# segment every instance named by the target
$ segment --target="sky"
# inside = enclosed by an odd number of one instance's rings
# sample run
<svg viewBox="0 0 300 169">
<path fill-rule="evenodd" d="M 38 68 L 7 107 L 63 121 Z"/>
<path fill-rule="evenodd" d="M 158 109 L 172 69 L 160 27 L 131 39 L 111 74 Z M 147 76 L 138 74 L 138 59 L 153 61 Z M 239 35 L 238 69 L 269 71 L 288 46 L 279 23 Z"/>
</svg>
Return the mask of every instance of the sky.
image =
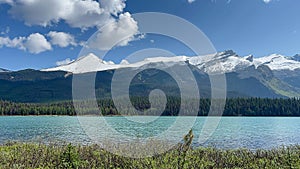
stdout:
<svg viewBox="0 0 300 169">
<path fill-rule="evenodd" d="M 81 50 L 87 47 L 86 43 L 90 37 L 96 33 L 97 50 L 107 50 L 118 39 L 127 37 L 112 49 L 105 59 L 118 63 L 125 57 L 139 50 L 149 48 L 160 48 L 169 51 L 175 55 L 185 55 L 190 56 L 194 54 L 189 48 L 173 39 L 167 37 L 151 34 L 140 34 L 138 22 L 133 17 L 134 13 L 149 12 L 160 12 L 175 15 L 189 21 L 205 33 L 218 52 L 231 49 L 241 56 L 252 54 L 257 58 L 275 53 L 290 56 L 300 53 L 300 23 L 299 0 L 126 0 L 53 0 L 49 1 L 41 0 L 0 0 L 0 68 L 11 70 L 18 70 L 30 68 L 35 69 L 48 68 L 67 63 L 78 58 Z"/>
</svg>

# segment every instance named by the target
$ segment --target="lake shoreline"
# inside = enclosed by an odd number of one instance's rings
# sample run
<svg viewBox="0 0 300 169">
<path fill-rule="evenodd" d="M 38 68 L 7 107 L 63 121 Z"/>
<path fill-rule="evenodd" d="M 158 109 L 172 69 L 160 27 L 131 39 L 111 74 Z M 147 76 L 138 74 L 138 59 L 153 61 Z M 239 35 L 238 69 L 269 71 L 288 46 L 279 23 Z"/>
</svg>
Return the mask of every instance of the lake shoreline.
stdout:
<svg viewBox="0 0 300 169">
<path fill-rule="evenodd" d="M 283 99 L 277 98 L 227 98 L 225 105 L 220 105 L 220 112 L 211 112 L 211 99 L 206 99 L 204 98 L 196 101 L 194 100 L 190 100 L 185 103 L 181 103 L 181 98 L 173 97 L 168 98 L 168 102 L 166 103 L 164 111 L 160 112 L 147 112 L 146 110 L 150 110 L 151 106 L 148 97 L 133 97 L 130 105 L 122 106 L 120 109 L 115 106 L 114 100 L 108 99 L 97 100 L 97 105 L 94 107 L 88 107 L 83 103 L 82 107 L 73 103 L 72 101 L 62 101 L 54 103 L 23 103 L 0 100 L 0 115 L 53 115 L 59 115 L 74 116 L 82 114 L 92 115 L 97 114 L 108 116 L 117 116 L 125 114 L 138 114 L 142 115 L 145 110 L 145 115 L 153 115 L 159 114 L 165 116 L 176 116 L 179 114 L 199 116 L 217 115 L 230 116 L 265 116 L 270 117 L 274 116 L 283 117 L 300 117 L 300 99 L 292 98 Z M 136 112 L 131 110 L 138 110 L 141 112 Z"/>
<path fill-rule="evenodd" d="M 284 118 L 295 117 L 300 117 L 300 116 L 193 116 L 187 115 L 183 116 L 179 116 L 163 115 L 159 116 L 143 115 L 0 115 L 0 117 L 251 117 L 249 118 L 254 117 L 252 118 L 259 117 L 280 117 Z"/>
</svg>

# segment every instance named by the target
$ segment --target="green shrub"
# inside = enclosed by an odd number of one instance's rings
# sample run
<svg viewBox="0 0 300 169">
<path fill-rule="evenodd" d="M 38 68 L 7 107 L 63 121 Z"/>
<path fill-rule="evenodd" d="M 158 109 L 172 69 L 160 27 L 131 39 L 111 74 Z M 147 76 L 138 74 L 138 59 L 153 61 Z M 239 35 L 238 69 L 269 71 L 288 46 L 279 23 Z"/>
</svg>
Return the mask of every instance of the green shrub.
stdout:
<svg viewBox="0 0 300 169">
<path fill-rule="evenodd" d="M 246 149 L 226 150 L 211 148 L 206 148 L 200 147 L 193 150 L 190 145 L 193 135 L 191 131 L 185 138 L 183 143 L 171 150 L 161 155 L 146 158 L 136 159 L 115 155 L 102 149 L 99 145 L 79 146 L 69 144 L 65 145 L 52 145 L 21 143 L 10 143 L 0 146 L 0 168 L 2 169 L 21 168 L 19 169 L 36 168 L 44 169 L 61 168 L 67 169 L 76 168 L 80 169 L 83 168 L 126 168 L 130 169 L 135 168 L 163 168 L 161 169 L 182 168 L 186 169 L 195 168 L 252 168 L 300 168 L 300 146 L 296 145 L 287 147 L 281 147 L 276 149 L 251 151 Z"/>
</svg>

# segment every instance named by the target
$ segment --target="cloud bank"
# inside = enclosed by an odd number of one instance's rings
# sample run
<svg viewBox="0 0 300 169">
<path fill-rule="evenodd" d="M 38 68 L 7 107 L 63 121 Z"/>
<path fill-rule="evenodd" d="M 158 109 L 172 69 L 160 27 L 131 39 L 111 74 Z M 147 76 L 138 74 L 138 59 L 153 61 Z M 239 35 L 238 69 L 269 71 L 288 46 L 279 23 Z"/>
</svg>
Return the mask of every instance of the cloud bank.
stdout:
<svg viewBox="0 0 300 169">
<path fill-rule="evenodd" d="M 75 40 L 74 36 L 68 33 L 62 32 L 60 32 L 52 31 L 47 34 L 47 36 L 49 36 L 51 38 L 50 43 L 54 45 L 58 45 L 60 47 L 77 46 L 77 44 Z"/>
<path fill-rule="evenodd" d="M 47 34 L 48 35 L 43 35 L 39 33 L 35 33 L 31 34 L 27 37 L 16 37 L 12 39 L 8 37 L 0 37 L 0 48 L 3 47 L 16 48 L 22 50 L 27 51 L 33 54 L 38 54 L 43 52 L 48 51 L 53 49 L 52 46 L 55 45 L 62 48 L 70 46 L 76 46 L 78 45 L 75 40 L 74 36 L 70 34 L 62 32 L 58 32 L 52 31 Z M 49 40 L 45 37 L 49 37 L 50 40 Z"/>
<path fill-rule="evenodd" d="M 43 0 L 15 0 L 11 5 L 9 12 L 14 18 L 19 19 L 23 21 L 28 25 L 33 25 L 48 26 L 59 22 L 60 21 L 64 21 L 69 24 L 69 26 L 77 28 L 86 29 L 92 27 L 101 25 L 111 19 L 113 19 L 111 15 L 116 15 L 121 12 L 122 12 L 125 7 L 125 2 L 122 0 L 104 0 L 100 2 L 92 0 L 51 0 L 47 1 Z"/>
<path fill-rule="evenodd" d="M 44 36 L 38 33 L 34 33 L 27 37 L 27 38 L 24 44 L 24 47 L 31 53 L 37 54 L 48 50 L 52 50 L 52 46 L 51 45 Z"/>
<path fill-rule="evenodd" d="M 134 36 L 138 34 L 138 26 L 136 21 L 131 17 L 130 13 L 126 12 L 126 13 L 120 15 L 118 20 L 111 22 L 100 29 L 100 31 L 96 36 L 96 38 L 91 41 L 88 45 L 89 46 L 96 49 L 104 50 L 108 50 L 114 46 L 116 45 L 119 46 L 127 46 L 130 41 L 135 40 Z"/>
<path fill-rule="evenodd" d="M 5 47 L 3 46 L 11 48 L 16 48 L 24 50 L 25 48 L 23 44 L 23 41 L 27 38 L 22 37 L 18 37 L 18 38 L 11 39 L 8 37 L 0 37 L 0 48 Z"/>
<path fill-rule="evenodd" d="M 73 28 L 79 28 L 84 31 L 91 28 L 96 27 L 99 29 L 104 26 L 101 30 L 97 37 L 97 49 L 108 49 L 117 40 L 121 38 L 128 38 L 117 44 L 120 46 L 126 46 L 131 41 L 139 38 L 134 37 L 139 33 L 137 22 L 132 18 L 130 13 L 122 11 L 126 8 L 125 0 L 103 0 L 99 1 L 91 0 L 52 0 L 48 1 L 42 0 L 0 0 L 0 3 L 5 3 L 10 5 L 11 7 L 8 12 L 13 18 L 23 21 L 28 26 L 38 25 L 44 27 L 50 27 L 62 21 Z M 73 36 L 67 33 L 52 31 L 46 36 L 50 38 L 50 42 L 52 45 L 56 45 L 60 47 L 77 46 Z M 39 53 L 43 51 L 52 49 L 50 44 L 46 43 L 47 39 L 43 39 L 42 43 L 43 47 L 38 46 L 35 48 L 41 50 L 28 50 L 33 47 L 34 42 L 23 46 L 31 53 Z M 39 37 L 40 41 L 43 37 Z M 3 44 L 2 46 L 8 46 Z"/>
</svg>

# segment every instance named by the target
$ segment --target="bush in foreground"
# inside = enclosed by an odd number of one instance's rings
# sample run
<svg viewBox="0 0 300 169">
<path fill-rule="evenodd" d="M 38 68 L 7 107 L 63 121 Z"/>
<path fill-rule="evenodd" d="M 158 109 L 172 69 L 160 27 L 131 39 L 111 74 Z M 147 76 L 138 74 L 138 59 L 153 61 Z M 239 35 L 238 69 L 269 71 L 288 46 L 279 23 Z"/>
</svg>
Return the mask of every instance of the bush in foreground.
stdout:
<svg viewBox="0 0 300 169">
<path fill-rule="evenodd" d="M 52 145 L 21 143 L 10 143 L 0 146 L 0 168 L 8 169 L 15 168 L 92 168 L 164 168 L 168 169 L 175 168 L 231 168 L 300 168 L 300 146 L 294 146 L 286 147 L 270 150 L 262 150 L 252 151 L 244 149 L 230 150 L 224 150 L 213 148 L 202 148 L 192 149 L 190 146 L 193 136 L 191 132 L 184 138 L 184 142 L 175 148 L 161 155 L 139 159 L 128 158 L 112 154 L 102 149 L 98 145 L 82 146 L 74 146 L 70 144 L 66 145 Z"/>
</svg>

